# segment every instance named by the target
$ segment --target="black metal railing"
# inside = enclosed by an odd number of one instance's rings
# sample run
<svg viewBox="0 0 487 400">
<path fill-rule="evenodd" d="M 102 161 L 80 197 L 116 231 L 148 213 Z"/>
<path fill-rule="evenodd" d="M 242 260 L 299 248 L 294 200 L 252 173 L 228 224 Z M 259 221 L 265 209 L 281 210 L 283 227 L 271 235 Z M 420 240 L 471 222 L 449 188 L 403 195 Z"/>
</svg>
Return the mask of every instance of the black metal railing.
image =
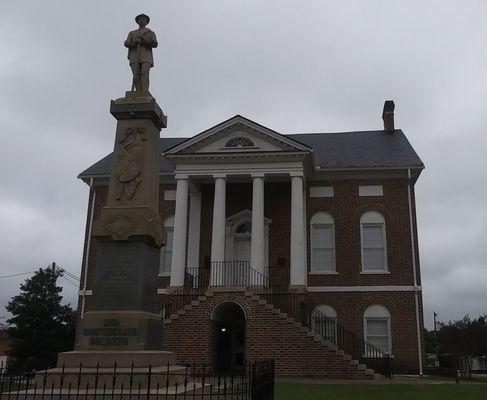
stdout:
<svg viewBox="0 0 487 400">
<path fill-rule="evenodd" d="M 382 350 L 365 340 L 363 336 L 337 322 L 317 309 L 312 309 L 309 294 L 289 290 L 289 269 L 282 265 L 266 268 L 264 274 L 251 268 L 248 262 L 238 261 L 211 262 L 202 268 L 187 268 L 183 287 L 178 288 L 164 296 L 164 315 L 168 317 L 205 293 L 209 287 L 237 286 L 248 289 L 319 335 L 325 340 L 335 345 L 371 369 L 389 378 L 393 378 L 393 355 Z"/>
<path fill-rule="evenodd" d="M 340 349 L 343 350 L 353 358 L 358 360 L 369 368 L 382 375 L 389 378 L 393 378 L 393 355 L 368 342 L 360 335 L 348 328 L 342 325 L 337 323 L 335 318 L 330 317 L 315 308 L 309 314 L 308 327 L 327 341 L 335 345 Z"/>
<path fill-rule="evenodd" d="M 206 288 L 212 286 L 232 286 L 287 288 L 289 285 L 289 268 L 282 265 L 265 266 L 263 272 L 259 272 L 251 267 L 249 261 L 216 261 L 200 267 L 186 267 L 184 287 L 189 288 Z"/>
<path fill-rule="evenodd" d="M 63 367 L 54 370 L 13 372 L 0 365 L 0 400 L 26 400 L 31 399 L 54 400 L 111 399 L 141 399 L 152 400 L 193 399 L 272 400 L 274 396 L 274 385 L 275 369 L 273 360 L 252 361 L 241 371 L 234 373 L 218 373 L 206 365 L 187 365 L 180 367 L 175 366 L 138 368 L 121 368 L 114 364 L 112 368 L 88 367 L 67 368 Z"/>
</svg>

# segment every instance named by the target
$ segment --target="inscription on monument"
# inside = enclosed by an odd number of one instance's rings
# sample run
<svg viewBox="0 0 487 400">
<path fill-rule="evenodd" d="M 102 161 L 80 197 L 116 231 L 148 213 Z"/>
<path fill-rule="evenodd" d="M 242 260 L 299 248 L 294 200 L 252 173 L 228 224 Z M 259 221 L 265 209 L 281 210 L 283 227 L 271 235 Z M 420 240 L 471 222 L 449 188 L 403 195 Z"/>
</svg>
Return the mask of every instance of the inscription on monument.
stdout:
<svg viewBox="0 0 487 400">
<path fill-rule="evenodd" d="M 120 345 L 129 345 L 129 338 L 137 338 L 138 334 L 138 329 L 134 328 L 123 328 L 119 326 L 119 321 L 111 319 L 109 320 L 104 320 L 104 327 L 100 328 L 91 328 L 83 329 L 83 336 L 88 337 L 89 339 L 89 344 L 93 346 Z"/>
<path fill-rule="evenodd" d="M 101 246 L 97 266 L 94 291 L 96 295 L 93 306 L 95 310 L 141 310 L 151 312 L 157 312 L 157 303 L 153 294 L 157 292 L 156 283 L 152 277 L 157 275 L 158 249 L 152 247 L 140 242 L 103 242 L 103 246 Z"/>
</svg>

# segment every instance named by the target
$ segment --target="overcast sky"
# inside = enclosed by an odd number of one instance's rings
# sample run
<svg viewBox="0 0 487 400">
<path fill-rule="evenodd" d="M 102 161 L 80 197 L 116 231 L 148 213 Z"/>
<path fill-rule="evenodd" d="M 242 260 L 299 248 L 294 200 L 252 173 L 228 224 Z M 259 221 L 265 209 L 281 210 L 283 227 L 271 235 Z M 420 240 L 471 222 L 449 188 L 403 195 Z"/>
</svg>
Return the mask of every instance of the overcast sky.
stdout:
<svg viewBox="0 0 487 400">
<path fill-rule="evenodd" d="M 34 270 L 54 261 L 79 277 L 89 188 L 75 176 L 113 149 L 115 121 L 109 113 L 109 100 L 120 97 L 130 88 L 131 76 L 123 43 L 128 31 L 136 28 L 133 17 L 141 11 L 149 14 L 159 42 L 151 75 L 151 91 L 169 118 L 169 128 L 161 133 L 168 136 L 191 136 L 234 115 L 242 115 L 282 133 L 325 132 L 380 129 L 383 101 L 392 98 L 396 104 L 396 127 L 403 129 L 426 166 L 416 186 L 425 318 L 430 327 L 432 310 L 437 310 L 442 321 L 487 313 L 487 106 L 487 1 L 342 1 L 185 0 L 171 1 L 41 1 L 3 2 L 0 17 L 0 262 L 0 276 Z M 0 318 L 7 315 L 3 308 L 25 277 L 0 279 Z M 76 288 L 63 281 L 65 298 L 76 307 Z"/>
</svg>

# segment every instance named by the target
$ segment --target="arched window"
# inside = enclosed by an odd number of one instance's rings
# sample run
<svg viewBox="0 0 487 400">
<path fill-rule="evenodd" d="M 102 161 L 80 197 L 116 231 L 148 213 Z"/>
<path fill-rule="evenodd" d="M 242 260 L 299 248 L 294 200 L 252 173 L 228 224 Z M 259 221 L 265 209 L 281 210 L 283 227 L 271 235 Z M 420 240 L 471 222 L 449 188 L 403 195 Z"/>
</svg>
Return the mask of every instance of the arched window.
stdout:
<svg viewBox="0 0 487 400">
<path fill-rule="evenodd" d="M 314 308 L 311 319 L 312 329 L 319 334 L 328 341 L 334 344 L 338 343 L 337 342 L 337 314 L 334 308 L 328 305 L 323 304 L 318 306 Z"/>
<path fill-rule="evenodd" d="M 392 346 L 391 339 L 391 317 L 388 309 L 380 305 L 371 305 L 364 311 L 364 337 L 367 342 L 386 353 L 391 353 Z M 365 350 L 366 354 L 370 353 L 374 353 L 374 349 L 366 348 Z"/>
<path fill-rule="evenodd" d="M 255 146 L 253 142 L 249 139 L 245 137 L 241 136 L 235 136 L 227 141 L 225 145 L 225 147 L 237 148 L 242 147 L 253 147 Z"/>
<path fill-rule="evenodd" d="M 335 266 L 335 237 L 334 220 L 332 216 L 325 212 L 318 212 L 312 216 L 310 223 L 311 253 L 311 272 L 316 273 L 333 273 L 336 271 Z"/>
<path fill-rule="evenodd" d="M 167 218 L 164 222 L 164 227 L 166 235 L 166 245 L 161 248 L 159 274 L 165 276 L 169 276 L 171 272 L 171 268 L 173 244 L 174 220 L 174 216 L 172 216 Z"/>
<path fill-rule="evenodd" d="M 367 273 L 380 273 L 387 272 L 387 261 L 386 238 L 385 220 L 383 216 L 377 212 L 371 211 L 363 214 L 360 220 L 361 238 L 361 246 L 362 272 Z"/>
</svg>

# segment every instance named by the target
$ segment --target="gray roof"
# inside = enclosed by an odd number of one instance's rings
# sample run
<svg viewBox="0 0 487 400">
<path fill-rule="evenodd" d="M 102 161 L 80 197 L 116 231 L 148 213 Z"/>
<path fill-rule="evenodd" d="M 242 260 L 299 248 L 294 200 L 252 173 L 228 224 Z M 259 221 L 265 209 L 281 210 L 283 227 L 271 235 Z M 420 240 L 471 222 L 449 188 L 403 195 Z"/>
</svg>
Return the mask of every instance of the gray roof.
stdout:
<svg viewBox="0 0 487 400">
<path fill-rule="evenodd" d="M 401 168 L 424 169 L 423 163 L 401 130 L 390 132 L 380 131 L 364 131 L 333 133 L 317 133 L 284 135 L 314 149 L 313 154 L 315 166 L 319 166 L 321 170 L 328 169 L 396 169 Z M 83 179 L 93 177 L 109 175 L 112 161 L 111 153 L 81 173 L 79 177 Z M 160 138 L 160 151 L 162 152 L 183 142 L 189 138 L 164 138 Z M 160 161 L 160 173 L 173 173 L 172 164 L 162 155 Z"/>
<path fill-rule="evenodd" d="M 313 148 L 315 166 L 319 166 L 323 169 L 339 169 L 402 168 L 409 168 L 420 169 L 424 168 L 423 163 L 409 142 L 402 130 L 391 132 L 380 131 L 362 131 L 335 133 L 319 133 L 286 135 L 291 138 Z"/>
</svg>

